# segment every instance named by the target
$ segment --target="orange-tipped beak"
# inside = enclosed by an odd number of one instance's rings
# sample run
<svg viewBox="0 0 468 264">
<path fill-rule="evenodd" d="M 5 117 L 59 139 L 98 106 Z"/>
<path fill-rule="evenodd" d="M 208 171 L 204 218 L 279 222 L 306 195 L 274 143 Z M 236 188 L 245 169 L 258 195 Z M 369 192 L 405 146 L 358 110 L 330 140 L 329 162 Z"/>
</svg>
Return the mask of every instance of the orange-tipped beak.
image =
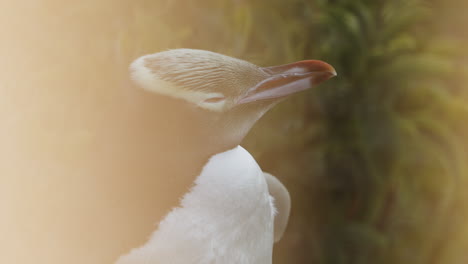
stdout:
<svg viewBox="0 0 468 264">
<path fill-rule="evenodd" d="M 262 68 L 263 71 L 271 76 L 262 81 L 252 88 L 248 90 L 247 94 L 239 100 L 239 104 L 249 103 L 251 102 L 270 99 L 279 99 L 298 92 L 309 89 L 337 75 L 336 71 L 330 64 L 317 60 L 306 60 L 284 65 Z"/>
</svg>

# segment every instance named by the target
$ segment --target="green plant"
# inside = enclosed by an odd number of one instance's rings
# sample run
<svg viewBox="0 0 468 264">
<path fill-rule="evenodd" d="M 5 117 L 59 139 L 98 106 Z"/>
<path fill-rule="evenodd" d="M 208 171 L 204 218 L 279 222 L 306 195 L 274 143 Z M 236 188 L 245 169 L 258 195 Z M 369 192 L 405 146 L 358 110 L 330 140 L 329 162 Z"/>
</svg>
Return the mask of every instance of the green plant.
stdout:
<svg viewBox="0 0 468 264">
<path fill-rule="evenodd" d="M 335 82 L 320 90 L 325 114 L 327 144 L 326 151 L 326 184 L 332 187 L 323 194 L 327 202 L 324 235 L 326 241 L 324 263 L 439 263 L 448 248 L 455 246 L 446 242 L 461 225 L 455 225 L 453 214 L 465 214 L 461 204 L 463 193 L 458 184 L 466 182 L 467 170 L 465 165 L 467 155 L 461 132 L 462 117 L 467 115 L 468 109 L 450 88 L 450 79 L 456 71 L 453 57 L 436 49 L 438 39 L 430 39 L 431 31 L 426 20 L 434 17 L 422 1 L 318 1 L 321 14 L 318 23 L 318 34 L 323 42 L 316 54 L 332 63 L 341 75 Z"/>
</svg>

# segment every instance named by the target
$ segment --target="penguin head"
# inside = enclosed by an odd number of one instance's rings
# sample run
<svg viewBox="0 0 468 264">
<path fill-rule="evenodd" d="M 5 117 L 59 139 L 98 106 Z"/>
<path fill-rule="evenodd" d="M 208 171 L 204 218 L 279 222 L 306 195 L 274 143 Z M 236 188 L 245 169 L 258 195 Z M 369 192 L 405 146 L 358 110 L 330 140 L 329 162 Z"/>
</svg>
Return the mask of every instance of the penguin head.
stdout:
<svg viewBox="0 0 468 264">
<path fill-rule="evenodd" d="M 131 77 L 136 84 L 147 91 L 182 100 L 201 111 L 209 122 L 204 121 L 204 125 L 213 128 L 224 128 L 224 131 L 216 131 L 216 133 L 230 135 L 231 140 L 237 145 L 257 120 L 274 105 L 289 95 L 314 87 L 320 83 L 336 76 L 336 71 L 332 66 L 324 62 L 315 60 L 308 60 L 279 66 L 267 67 L 260 67 L 246 61 L 208 51 L 189 49 L 175 49 L 139 57 L 130 66 Z"/>
</svg>

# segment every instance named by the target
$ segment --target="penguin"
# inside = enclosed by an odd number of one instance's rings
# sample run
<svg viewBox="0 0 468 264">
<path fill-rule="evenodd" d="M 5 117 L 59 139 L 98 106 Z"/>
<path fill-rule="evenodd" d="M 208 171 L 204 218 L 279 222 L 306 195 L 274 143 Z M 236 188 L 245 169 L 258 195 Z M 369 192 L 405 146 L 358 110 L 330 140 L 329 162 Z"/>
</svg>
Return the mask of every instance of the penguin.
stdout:
<svg viewBox="0 0 468 264">
<path fill-rule="evenodd" d="M 271 67 L 260 67 L 246 61 L 204 50 L 186 49 L 175 49 L 139 57 L 130 65 L 130 76 L 136 86 L 148 92 L 148 96 L 154 95 L 173 99 L 179 105 L 183 105 L 184 110 L 173 116 L 187 120 L 174 121 L 196 127 L 185 137 L 168 138 L 167 142 L 173 142 L 174 148 L 168 143 L 165 148 L 169 151 L 180 152 L 181 157 L 197 156 L 199 160 L 204 160 L 200 170 L 192 173 L 191 185 L 182 196 L 180 201 L 164 216 L 147 241 L 119 257 L 115 264 L 272 264 L 273 244 L 281 239 L 287 225 L 291 205 L 290 196 L 286 188 L 276 177 L 263 171 L 249 152 L 239 145 L 252 127 L 267 111 L 290 95 L 314 87 L 338 74 L 331 65 L 319 60 L 309 60 Z M 184 161 L 175 164 L 184 167 Z M 165 125 L 171 126 L 170 119 Z M 181 151 L 185 147 L 191 151 Z"/>
</svg>

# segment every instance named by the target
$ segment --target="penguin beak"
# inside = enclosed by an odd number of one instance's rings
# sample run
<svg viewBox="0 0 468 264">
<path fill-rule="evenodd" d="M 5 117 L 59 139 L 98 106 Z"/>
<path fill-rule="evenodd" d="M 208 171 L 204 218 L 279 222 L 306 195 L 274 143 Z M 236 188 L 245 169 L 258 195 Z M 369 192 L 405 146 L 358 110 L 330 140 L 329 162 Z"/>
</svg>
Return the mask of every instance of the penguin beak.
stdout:
<svg viewBox="0 0 468 264">
<path fill-rule="evenodd" d="M 238 102 L 238 104 L 243 104 L 262 100 L 275 99 L 279 99 L 298 92 L 312 88 L 325 81 L 337 75 L 336 71 L 330 64 L 317 60 L 306 60 L 284 65 L 262 68 L 261 69 L 270 76 L 247 91 L 247 92 Z"/>
</svg>

